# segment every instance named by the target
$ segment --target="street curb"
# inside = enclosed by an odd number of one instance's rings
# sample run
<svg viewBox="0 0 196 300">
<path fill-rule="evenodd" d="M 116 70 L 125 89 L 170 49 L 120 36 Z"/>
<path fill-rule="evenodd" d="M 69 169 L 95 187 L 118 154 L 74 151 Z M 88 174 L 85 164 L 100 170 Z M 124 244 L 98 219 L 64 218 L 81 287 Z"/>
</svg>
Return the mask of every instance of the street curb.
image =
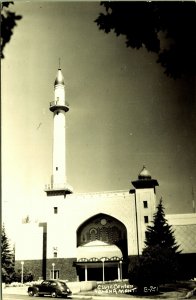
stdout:
<svg viewBox="0 0 196 300">
<path fill-rule="evenodd" d="M 28 287 L 4 287 L 6 288 L 2 288 L 2 295 L 28 295 L 27 290 Z M 71 297 L 73 297 L 77 299 L 93 299 L 93 296 L 89 295 L 82 295 L 76 294 L 72 294 Z"/>
</svg>

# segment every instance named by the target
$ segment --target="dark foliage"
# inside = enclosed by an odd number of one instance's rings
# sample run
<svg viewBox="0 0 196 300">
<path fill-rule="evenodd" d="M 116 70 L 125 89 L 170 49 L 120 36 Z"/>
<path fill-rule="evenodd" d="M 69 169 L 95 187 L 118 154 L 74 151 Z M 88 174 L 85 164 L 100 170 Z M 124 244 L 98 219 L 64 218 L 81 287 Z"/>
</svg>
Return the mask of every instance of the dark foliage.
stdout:
<svg viewBox="0 0 196 300">
<path fill-rule="evenodd" d="M 157 53 L 158 57 L 157 62 L 161 64 L 167 75 L 174 78 L 178 78 L 184 76 L 191 76 L 196 74 L 196 28 L 195 24 L 196 14 L 196 4 L 194 1 L 190 2 L 182 1 L 159 1 L 161 2 L 153 1 L 149 2 L 137 1 L 139 2 L 127 1 L 123 2 L 117 1 L 113 2 L 107 1 L 109 2 L 100 2 L 105 7 L 106 13 L 100 13 L 99 17 L 95 20 L 100 30 L 104 30 L 106 34 L 113 30 L 117 36 L 122 35 L 126 37 L 126 46 L 138 49 L 144 47 L 149 51 Z M 164 35 L 164 44 L 162 41 Z"/>
<path fill-rule="evenodd" d="M 32 273 L 31 272 L 27 272 L 24 268 L 23 279 L 23 281 L 24 283 L 33 281 L 34 279 L 34 277 Z M 22 274 L 21 275 L 21 270 L 16 270 L 18 271 L 14 273 L 12 277 L 12 282 L 21 282 L 21 278 Z"/>
<path fill-rule="evenodd" d="M 154 215 L 153 221 L 153 225 L 149 225 L 147 228 L 146 234 L 146 238 L 145 243 L 146 247 L 143 251 L 143 255 L 144 254 L 148 252 L 150 248 L 158 246 L 164 249 L 169 249 L 175 254 L 176 254 L 179 247 L 176 243 L 173 230 L 172 231 L 172 226 L 168 224 L 166 219 L 165 217 L 164 208 L 162 203 L 162 199 L 161 199 L 159 204 L 157 207 L 157 211 Z"/>
<path fill-rule="evenodd" d="M 10 246 L 8 238 L 5 232 L 5 227 L 3 226 L 1 233 L 1 259 L 2 277 L 2 281 L 6 283 L 11 282 L 13 274 L 14 274 L 14 251 L 10 249 Z"/>
<path fill-rule="evenodd" d="M 141 256 L 135 264 L 130 268 L 129 273 L 129 278 L 130 284 L 135 284 L 139 287 L 153 285 L 157 286 L 161 284 L 168 283 L 172 282 L 178 279 L 179 269 L 178 260 L 180 251 L 178 251 L 179 246 L 176 243 L 172 228 L 167 222 L 165 218 L 164 210 L 161 199 L 157 208 L 157 212 L 154 214 L 153 224 L 147 227 L 146 235 L 145 248 L 144 248 Z"/>
<path fill-rule="evenodd" d="M 13 34 L 13 30 L 16 25 L 17 27 L 17 23 L 15 23 L 23 17 L 19 15 L 18 14 L 17 16 L 15 12 L 11 12 L 9 9 L 9 5 L 14 3 L 9 1 L 7 2 L 2 2 L 1 5 L 1 58 L 4 58 L 4 50 L 5 46 L 10 40 Z"/>
</svg>

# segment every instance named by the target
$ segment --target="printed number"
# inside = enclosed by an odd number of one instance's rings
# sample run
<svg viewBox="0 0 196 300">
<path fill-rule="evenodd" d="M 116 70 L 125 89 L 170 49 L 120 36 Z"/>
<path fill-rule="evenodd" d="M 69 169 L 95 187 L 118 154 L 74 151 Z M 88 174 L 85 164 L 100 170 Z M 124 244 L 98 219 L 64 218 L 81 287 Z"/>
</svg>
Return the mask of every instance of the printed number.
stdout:
<svg viewBox="0 0 196 300">
<path fill-rule="evenodd" d="M 144 292 L 147 293 L 152 293 L 158 290 L 159 289 L 155 286 L 151 286 L 148 288 L 149 287 L 144 287 Z"/>
</svg>

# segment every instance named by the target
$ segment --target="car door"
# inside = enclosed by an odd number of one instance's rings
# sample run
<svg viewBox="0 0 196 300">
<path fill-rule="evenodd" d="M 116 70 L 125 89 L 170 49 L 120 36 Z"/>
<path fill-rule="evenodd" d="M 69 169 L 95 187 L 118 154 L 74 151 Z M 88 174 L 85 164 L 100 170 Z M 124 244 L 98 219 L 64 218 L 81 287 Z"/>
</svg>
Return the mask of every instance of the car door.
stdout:
<svg viewBox="0 0 196 300">
<path fill-rule="evenodd" d="M 50 292 L 50 294 L 53 292 L 57 292 L 58 288 L 58 283 L 56 282 L 50 282 L 49 288 Z"/>
<path fill-rule="evenodd" d="M 48 289 L 49 285 L 49 281 L 45 280 L 45 282 L 44 280 L 40 286 L 39 291 L 40 294 L 44 295 L 45 294 L 49 294 Z"/>
</svg>

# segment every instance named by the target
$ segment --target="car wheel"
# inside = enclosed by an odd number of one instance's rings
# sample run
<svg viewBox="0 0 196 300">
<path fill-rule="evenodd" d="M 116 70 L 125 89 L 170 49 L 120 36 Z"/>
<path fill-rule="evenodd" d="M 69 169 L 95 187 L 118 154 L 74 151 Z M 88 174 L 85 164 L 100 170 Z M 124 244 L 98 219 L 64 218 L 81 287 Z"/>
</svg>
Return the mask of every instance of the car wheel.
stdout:
<svg viewBox="0 0 196 300">
<path fill-rule="evenodd" d="M 51 295 L 52 298 L 56 298 L 57 297 L 57 293 L 56 292 L 52 292 Z"/>
<path fill-rule="evenodd" d="M 33 295 L 34 297 L 34 292 L 33 291 L 29 291 L 28 294 L 28 295 L 32 297 Z"/>
</svg>

